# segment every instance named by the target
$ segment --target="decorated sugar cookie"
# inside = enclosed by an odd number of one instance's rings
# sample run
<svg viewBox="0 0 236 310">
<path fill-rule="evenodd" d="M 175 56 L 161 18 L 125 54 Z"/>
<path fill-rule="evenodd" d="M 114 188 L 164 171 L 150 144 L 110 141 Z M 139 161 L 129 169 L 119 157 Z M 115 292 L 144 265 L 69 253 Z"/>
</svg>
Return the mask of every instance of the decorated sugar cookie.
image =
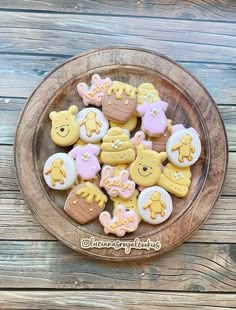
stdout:
<svg viewBox="0 0 236 310">
<path fill-rule="evenodd" d="M 103 98 L 102 109 L 104 114 L 106 118 L 115 122 L 125 123 L 131 119 L 134 114 L 136 108 L 137 100 L 137 95 L 138 90 L 136 88 L 124 83 L 117 81 L 113 81 L 112 86 L 108 88 Z"/>
<path fill-rule="evenodd" d="M 125 131 L 120 128 L 116 127 L 114 127 L 109 129 L 106 135 L 104 136 L 103 141 L 101 145 L 101 156 L 100 156 L 102 163 L 107 164 L 113 166 L 121 164 L 128 164 L 134 161 L 135 157 L 135 153 L 131 142 Z"/>
<path fill-rule="evenodd" d="M 123 205 L 126 209 L 126 211 L 133 210 L 137 214 L 139 222 L 141 222 L 141 217 L 138 208 L 137 204 L 139 192 L 136 189 L 132 197 L 127 200 L 125 200 L 120 197 L 111 197 L 112 200 L 114 204 L 113 215 L 114 216 L 116 211 L 115 210 L 119 205 Z"/>
<path fill-rule="evenodd" d="M 77 173 L 75 163 L 73 159 L 71 157 L 64 153 L 56 153 L 49 157 L 45 163 L 43 173 L 44 178 L 48 186 L 53 189 L 60 190 L 65 190 L 69 188 L 73 185 L 77 178 Z"/>
<path fill-rule="evenodd" d="M 154 186 L 144 189 L 140 194 L 138 200 L 138 208 L 141 216 L 144 221 L 150 224 L 156 225 L 161 223 L 167 220 L 171 214 L 173 209 L 172 200 L 170 196 L 167 191 L 162 188 L 158 186 Z"/>
<path fill-rule="evenodd" d="M 155 185 L 160 176 L 161 172 L 161 164 L 166 158 L 166 153 L 164 152 L 158 153 L 152 150 L 147 150 L 143 145 L 139 145 L 137 149 L 137 156 L 134 162 L 130 165 L 130 169 L 129 170 L 131 179 L 137 184 L 145 187 Z"/>
<path fill-rule="evenodd" d="M 124 199 L 128 199 L 132 197 L 134 193 L 135 189 L 135 184 L 133 181 L 129 180 L 129 173 L 127 170 L 123 170 L 116 176 L 114 176 L 114 169 L 110 166 L 107 165 L 102 168 L 100 186 L 105 188 L 110 197 L 116 197 L 118 196 Z"/>
<path fill-rule="evenodd" d="M 90 104 L 97 106 L 101 106 L 102 105 L 102 101 L 105 91 L 106 93 L 107 88 L 111 86 L 112 82 L 110 78 L 108 77 L 102 79 L 98 74 L 94 74 L 91 79 L 91 84 L 90 88 L 86 83 L 79 83 L 77 86 L 77 90 L 79 94 L 83 99 L 84 105 L 87 106 Z"/>
<path fill-rule="evenodd" d="M 73 145 L 78 139 L 79 137 L 80 129 L 78 124 L 76 120 L 76 115 L 78 111 L 78 110 L 77 106 L 72 105 L 68 110 L 60 111 L 61 112 L 52 111 L 49 116 L 49 117 L 52 121 L 51 134 L 51 138 L 52 140 L 56 145 L 64 147 Z"/>
<path fill-rule="evenodd" d="M 169 105 L 165 102 L 160 100 L 158 100 L 153 103 L 148 102 L 144 101 L 144 103 L 137 106 L 137 111 L 142 118 L 142 123 L 141 127 L 144 132 L 148 135 L 152 137 L 158 136 L 162 135 L 165 131 L 168 125 L 168 122 L 165 113 L 168 106 Z"/>
<path fill-rule="evenodd" d="M 160 177 L 157 182 L 157 185 L 167 190 L 168 192 L 173 194 L 178 197 L 185 197 L 188 193 L 189 187 L 191 183 L 191 174 L 190 167 L 177 167 L 170 163 L 168 163 L 163 169 Z"/>
<path fill-rule="evenodd" d="M 79 185 L 71 191 L 65 203 L 64 209 L 67 214 L 81 225 L 85 224 L 98 217 L 105 207 L 105 203 L 107 202 L 107 196 L 95 185 L 90 182 L 87 182 Z"/>
<path fill-rule="evenodd" d="M 100 141 L 104 136 L 107 133 L 109 126 L 108 120 L 106 119 L 101 111 L 95 108 L 86 108 L 82 110 L 77 114 L 77 120 L 79 124 L 80 128 L 80 136 L 82 140 L 88 143 L 95 143 Z"/>
<path fill-rule="evenodd" d="M 172 134 L 167 143 L 166 150 L 168 157 L 169 161 L 173 163 L 175 166 L 182 167 L 187 167 L 192 165 L 199 159 L 201 152 L 201 143 L 199 137 L 195 132 L 195 131 L 188 129 L 182 129 L 184 130 L 179 130 Z"/>
<path fill-rule="evenodd" d="M 142 104 L 145 102 L 153 103 L 158 100 L 160 99 L 158 90 L 156 90 L 153 84 L 149 83 L 142 83 L 138 88 L 138 104 Z"/>
<path fill-rule="evenodd" d="M 152 149 L 152 141 L 145 140 L 145 135 L 142 131 L 138 131 L 138 133 L 137 131 L 132 139 L 131 137 L 131 141 L 134 149 L 137 154 L 137 148 L 139 145 L 143 145 L 145 149 Z"/>
<path fill-rule="evenodd" d="M 83 180 L 89 180 L 94 179 L 96 175 L 100 170 L 101 169 L 100 164 L 97 157 L 99 155 L 100 151 L 100 147 L 96 145 L 90 144 L 83 146 L 78 146 L 72 149 L 68 154 L 70 156 L 77 161 L 76 162 L 76 163 L 78 174 Z"/>
<path fill-rule="evenodd" d="M 137 124 L 138 118 L 137 120 L 137 116 L 132 116 L 126 123 L 122 123 L 111 121 L 111 120 L 109 121 L 110 127 L 119 127 L 125 129 L 127 129 L 129 132 L 135 129 Z"/>
<path fill-rule="evenodd" d="M 99 217 L 100 222 L 104 228 L 105 235 L 111 233 L 116 235 L 120 237 L 124 236 L 126 233 L 135 231 L 138 227 L 138 218 L 135 212 L 131 210 L 132 211 L 126 211 L 125 207 L 121 205 L 120 205 L 115 209 L 115 213 L 112 219 L 111 216 L 109 212 L 105 211 L 102 212 Z"/>
</svg>

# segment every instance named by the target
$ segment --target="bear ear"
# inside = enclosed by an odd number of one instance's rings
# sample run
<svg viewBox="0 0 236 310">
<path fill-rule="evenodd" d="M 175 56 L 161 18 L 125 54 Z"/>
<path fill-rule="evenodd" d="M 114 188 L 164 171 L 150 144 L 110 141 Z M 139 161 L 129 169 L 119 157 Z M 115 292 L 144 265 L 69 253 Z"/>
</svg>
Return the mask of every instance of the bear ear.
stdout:
<svg viewBox="0 0 236 310">
<path fill-rule="evenodd" d="M 52 111 L 49 115 L 49 118 L 52 120 L 56 117 L 57 113 L 56 111 Z"/>
<path fill-rule="evenodd" d="M 158 158 L 159 158 L 161 162 L 165 161 L 167 157 L 167 153 L 165 152 L 160 152 L 162 153 L 158 153 Z"/>
<path fill-rule="evenodd" d="M 144 145 L 138 145 L 137 149 L 137 153 L 140 154 L 145 150 L 145 149 Z"/>
<path fill-rule="evenodd" d="M 78 107 L 74 105 L 72 105 L 69 109 L 68 111 L 73 115 L 76 115 L 78 112 Z"/>
</svg>

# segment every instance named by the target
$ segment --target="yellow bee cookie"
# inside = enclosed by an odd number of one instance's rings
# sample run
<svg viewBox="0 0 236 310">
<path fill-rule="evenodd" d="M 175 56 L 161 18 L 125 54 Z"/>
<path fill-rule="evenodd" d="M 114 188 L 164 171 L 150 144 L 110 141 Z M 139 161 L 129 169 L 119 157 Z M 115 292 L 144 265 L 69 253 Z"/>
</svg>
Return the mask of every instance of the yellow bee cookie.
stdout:
<svg viewBox="0 0 236 310">
<path fill-rule="evenodd" d="M 138 104 L 141 104 L 145 102 L 143 101 L 153 103 L 158 100 L 160 100 L 159 93 L 151 83 L 142 83 L 138 88 Z"/>
<path fill-rule="evenodd" d="M 61 111 L 60 112 L 52 111 L 49 116 L 49 117 L 52 121 L 51 134 L 51 138 L 53 142 L 57 145 L 62 146 L 64 147 L 73 145 L 78 139 L 79 137 L 80 130 L 79 125 L 76 120 L 76 115 L 78 111 L 78 110 L 77 106 L 73 105 L 67 110 Z"/>
<path fill-rule="evenodd" d="M 184 197 L 188 194 L 188 190 L 191 183 L 191 174 L 190 167 L 186 167 L 182 168 L 181 167 L 177 167 L 170 163 L 168 163 L 163 169 L 160 177 L 157 182 L 157 186 L 158 185 L 167 190 L 168 192 L 173 194 L 178 197 Z"/>
</svg>

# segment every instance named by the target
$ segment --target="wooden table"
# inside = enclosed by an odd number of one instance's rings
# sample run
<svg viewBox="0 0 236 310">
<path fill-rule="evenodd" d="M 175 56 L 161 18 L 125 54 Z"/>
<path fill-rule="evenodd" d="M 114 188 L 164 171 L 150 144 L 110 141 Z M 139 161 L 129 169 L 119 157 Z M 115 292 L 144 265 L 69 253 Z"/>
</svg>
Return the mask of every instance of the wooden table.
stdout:
<svg viewBox="0 0 236 310">
<path fill-rule="evenodd" d="M 67 306 L 72 308 L 153 309 L 213 309 L 231 309 L 236 306 L 236 114 L 236 2 L 232 0 L 181 1 L 171 0 L 128 1 L 124 0 L 102 1 L 48 0 L 40 1 L 0 0 L 0 181 L 0 309 L 61 309 Z M 54 239 L 36 220 L 25 203 L 18 187 L 13 164 L 13 143 L 16 124 L 21 108 L 30 94 L 47 73 L 73 55 L 90 49 L 114 45 L 123 45 L 150 48 L 171 57 L 193 73 L 207 88 L 217 103 L 226 126 L 229 143 L 229 168 L 223 192 L 207 222 L 184 244 L 163 256 L 137 262 L 125 263 L 113 263 L 89 258 L 73 251 Z"/>
</svg>

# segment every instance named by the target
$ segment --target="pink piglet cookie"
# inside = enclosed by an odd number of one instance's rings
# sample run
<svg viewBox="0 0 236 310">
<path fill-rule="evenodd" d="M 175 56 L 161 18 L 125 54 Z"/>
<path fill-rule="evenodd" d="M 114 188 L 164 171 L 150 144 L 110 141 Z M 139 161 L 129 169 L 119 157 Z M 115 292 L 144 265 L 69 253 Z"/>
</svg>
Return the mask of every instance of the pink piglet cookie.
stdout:
<svg viewBox="0 0 236 310">
<path fill-rule="evenodd" d="M 101 173 L 101 177 L 100 186 L 105 188 L 108 194 L 112 197 L 116 197 L 118 196 L 124 199 L 128 199 L 132 197 L 134 193 L 135 189 L 135 184 L 134 182 L 129 180 L 129 173 L 127 170 L 123 170 L 116 176 L 114 176 L 114 169 L 110 166 L 104 166 Z"/>
<path fill-rule="evenodd" d="M 97 173 L 99 172 L 101 168 L 97 156 L 99 155 L 100 151 L 100 147 L 96 145 L 90 144 L 89 144 L 85 146 L 78 146 L 72 149 L 68 154 L 71 157 L 76 160 L 76 164 L 78 172 L 78 175 L 84 180 L 90 180 L 95 178 Z"/>
<path fill-rule="evenodd" d="M 102 101 L 104 94 L 108 88 L 112 85 L 112 80 L 108 77 L 102 79 L 98 74 L 94 74 L 91 79 L 91 85 L 89 89 L 89 86 L 85 83 L 80 83 L 77 85 L 77 89 L 78 93 L 83 99 L 84 105 L 87 106 L 90 104 L 97 106 L 101 106 L 102 105 Z"/>
<path fill-rule="evenodd" d="M 168 106 L 167 102 L 160 100 L 158 100 L 153 103 L 145 102 L 142 104 L 138 105 L 136 109 L 139 114 L 142 118 L 142 125 L 141 127 L 144 132 L 150 136 L 153 137 L 162 135 L 165 131 L 168 125 L 168 121 L 166 117 L 165 112 Z"/>
<path fill-rule="evenodd" d="M 115 210 L 115 213 L 112 219 L 111 216 L 109 212 L 105 211 L 104 211 L 100 214 L 99 219 L 100 222 L 104 228 L 105 235 L 111 233 L 116 235 L 119 237 L 123 237 L 127 232 L 131 232 L 135 231 L 138 227 L 138 217 L 134 210 L 128 211 L 126 211 L 126 209 L 123 205 L 119 205 Z"/>
<path fill-rule="evenodd" d="M 133 147 L 135 151 L 136 154 L 137 152 L 137 148 L 139 145 L 143 145 L 145 149 L 152 149 L 152 141 L 145 140 L 145 135 L 142 131 L 138 131 L 138 133 L 137 131 L 132 139 L 131 137 L 131 140 Z"/>
</svg>

